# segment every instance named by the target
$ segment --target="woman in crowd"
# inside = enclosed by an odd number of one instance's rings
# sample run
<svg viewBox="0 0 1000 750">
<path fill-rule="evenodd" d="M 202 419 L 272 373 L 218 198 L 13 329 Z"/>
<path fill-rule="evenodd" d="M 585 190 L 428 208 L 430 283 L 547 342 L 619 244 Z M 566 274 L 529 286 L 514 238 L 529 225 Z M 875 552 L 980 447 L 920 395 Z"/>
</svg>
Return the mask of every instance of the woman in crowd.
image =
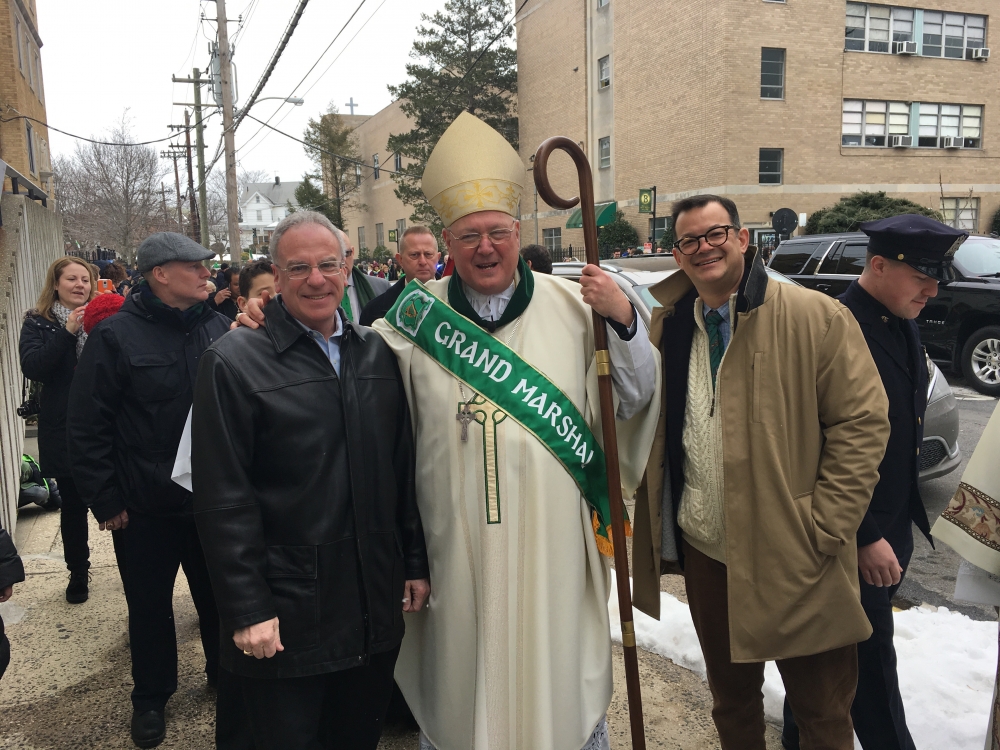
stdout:
<svg viewBox="0 0 1000 750">
<path fill-rule="evenodd" d="M 46 273 L 44 285 L 35 308 L 26 313 L 20 338 L 20 359 L 23 376 L 42 385 L 39 396 L 38 437 L 39 459 L 43 476 L 56 478 L 62 496 L 61 529 L 65 560 L 71 575 L 65 598 L 71 603 L 84 603 L 89 595 L 89 557 L 87 511 L 73 481 L 67 448 L 66 417 L 70 387 L 79 355 L 86 340 L 82 323 L 85 306 L 97 293 L 97 274 L 92 265 L 78 258 L 67 256 L 54 261 Z"/>
</svg>

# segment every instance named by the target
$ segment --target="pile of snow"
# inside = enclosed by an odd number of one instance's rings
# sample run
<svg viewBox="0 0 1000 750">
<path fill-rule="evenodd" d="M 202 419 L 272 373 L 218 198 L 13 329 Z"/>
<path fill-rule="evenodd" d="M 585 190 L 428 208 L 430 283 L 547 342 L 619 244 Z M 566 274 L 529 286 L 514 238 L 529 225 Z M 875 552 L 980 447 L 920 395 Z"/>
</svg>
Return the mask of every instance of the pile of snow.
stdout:
<svg viewBox="0 0 1000 750">
<path fill-rule="evenodd" d="M 984 745 L 997 665 L 998 627 L 996 623 L 976 621 L 942 607 L 937 609 L 915 608 L 895 614 L 895 644 L 900 685 L 910 731 L 918 750 L 981 750 Z M 688 606 L 669 594 L 661 592 L 661 619 L 657 621 L 637 610 L 633 610 L 637 645 L 696 673 L 705 679 L 705 665 Z M 772 661 L 765 666 L 764 704 L 767 717 L 780 723 L 784 690 L 779 672 Z M 609 606 L 612 640 L 622 642 L 616 584 L 613 577 Z"/>
</svg>

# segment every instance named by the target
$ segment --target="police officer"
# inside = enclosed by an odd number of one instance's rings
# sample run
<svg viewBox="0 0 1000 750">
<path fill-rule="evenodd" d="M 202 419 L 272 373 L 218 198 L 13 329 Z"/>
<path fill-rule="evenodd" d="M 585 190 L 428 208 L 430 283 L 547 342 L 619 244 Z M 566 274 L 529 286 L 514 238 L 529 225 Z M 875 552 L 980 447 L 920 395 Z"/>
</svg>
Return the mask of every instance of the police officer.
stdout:
<svg viewBox="0 0 1000 750">
<path fill-rule="evenodd" d="M 864 750 L 914 750 L 898 686 L 891 600 L 900 586 L 913 551 L 911 520 L 932 544 L 928 521 L 918 487 L 919 458 L 929 375 L 915 319 L 938 290 L 938 283 L 953 280 L 951 261 L 955 251 L 969 234 L 920 215 L 907 214 L 861 224 L 861 230 L 870 238 L 864 271 L 838 299 L 853 312 L 864 334 L 888 395 L 891 433 L 879 472 L 880 478 L 857 535 L 861 601 L 873 628 L 872 637 L 858 645 L 859 683 L 851 711 L 856 733 Z M 782 744 L 789 750 L 798 750 L 798 732 L 786 700 Z"/>
</svg>

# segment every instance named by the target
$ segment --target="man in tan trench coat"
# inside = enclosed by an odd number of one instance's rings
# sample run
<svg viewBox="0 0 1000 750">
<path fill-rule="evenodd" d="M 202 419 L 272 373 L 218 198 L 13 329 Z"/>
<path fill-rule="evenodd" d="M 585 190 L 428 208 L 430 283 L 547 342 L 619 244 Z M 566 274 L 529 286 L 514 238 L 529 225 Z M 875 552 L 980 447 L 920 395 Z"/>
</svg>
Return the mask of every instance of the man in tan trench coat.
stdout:
<svg viewBox="0 0 1000 750">
<path fill-rule="evenodd" d="M 819 293 L 770 280 L 731 200 L 703 195 L 676 202 L 673 213 L 679 271 L 650 290 L 663 307 L 654 309 L 649 336 L 663 354 L 663 398 L 656 437 L 635 510 L 634 603 L 653 617 L 659 617 L 659 575 L 683 571 L 693 619 L 704 654 L 722 748 L 764 750 L 763 662 L 776 660 L 801 731 L 802 748 L 848 750 L 854 747 L 850 710 L 857 683 L 857 644 L 872 633 L 859 599 L 856 532 L 868 506 L 889 433 L 888 404 L 881 380 L 858 324 L 844 305 Z"/>
</svg>

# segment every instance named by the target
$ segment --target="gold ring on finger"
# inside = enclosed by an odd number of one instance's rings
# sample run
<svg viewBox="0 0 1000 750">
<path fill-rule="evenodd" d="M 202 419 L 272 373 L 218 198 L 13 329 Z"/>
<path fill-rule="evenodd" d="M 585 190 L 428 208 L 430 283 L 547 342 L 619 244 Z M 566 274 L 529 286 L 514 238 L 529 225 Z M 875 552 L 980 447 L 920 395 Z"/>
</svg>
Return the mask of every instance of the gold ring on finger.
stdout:
<svg viewBox="0 0 1000 750">
<path fill-rule="evenodd" d="M 246 655 L 251 656 L 253 655 L 253 651 L 249 650 L 245 650 L 242 652 Z"/>
</svg>

